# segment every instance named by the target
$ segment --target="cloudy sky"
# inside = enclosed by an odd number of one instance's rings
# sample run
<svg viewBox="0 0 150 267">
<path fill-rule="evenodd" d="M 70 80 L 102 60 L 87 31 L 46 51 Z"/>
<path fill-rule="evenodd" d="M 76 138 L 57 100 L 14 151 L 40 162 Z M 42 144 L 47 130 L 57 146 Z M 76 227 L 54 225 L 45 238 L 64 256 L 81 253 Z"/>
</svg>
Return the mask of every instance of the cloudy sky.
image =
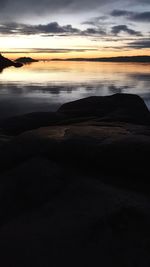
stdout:
<svg viewBox="0 0 150 267">
<path fill-rule="evenodd" d="M 0 0 L 0 51 L 14 59 L 17 55 L 22 55 L 29 54 L 39 58 L 58 58 L 81 57 L 95 57 L 108 56 L 131 55 L 150 55 L 150 0 L 80 0 L 18 0 Z"/>
</svg>

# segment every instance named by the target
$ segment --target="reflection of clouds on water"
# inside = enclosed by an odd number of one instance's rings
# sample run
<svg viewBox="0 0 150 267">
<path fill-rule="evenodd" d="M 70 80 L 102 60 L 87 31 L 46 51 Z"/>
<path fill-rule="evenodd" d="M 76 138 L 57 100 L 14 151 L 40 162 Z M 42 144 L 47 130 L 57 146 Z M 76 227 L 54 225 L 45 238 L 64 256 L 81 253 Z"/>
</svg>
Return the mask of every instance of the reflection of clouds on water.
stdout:
<svg viewBox="0 0 150 267">
<path fill-rule="evenodd" d="M 129 89 L 131 88 L 128 86 L 121 86 L 111 85 L 109 86 L 108 87 L 109 92 L 114 94 L 117 93 L 124 93 L 124 90 Z"/>
<path fill-rule="evenodd" d="M 25 113 L 40 111 L 48 111 L 55 110 L 62 104 L 66 102 L 75 100 L 77 99 L 95 95 L 100 96 L 108 95 L 118 93 L 131 93 L 141 95 L 150 108 L 150 73 L 147 68 L 144 73 L 143 66 L 142 65 L 135 69 L 131 68 L 131 70 L 122 67 L 121 71 L 119 74 L 120 66 L 115 74 L 114 68 L 105 68 L 103 71 L 103 65 L 92 65 L 91 74 L 86 64 L 86 69 L 81 69 L 79 73 L 79 65 L 77 75 L 79 75 L 79 80 L 75 75 L 75 80 L 70 81 L 69 77 L 70 73 L 66 71 L 67 75 L 64 80 L 46 80 L 43 84 L 43 79 L 37 83 L 34 75 L 34 69 L 31 69 L 30 75 L 35 81 L 25 80 L 26 75 L 22 81 L 20 77 L 18 81 L 14 80 L 14 76 L 11 74 L 11 78 L 7 82 L 7 77 L 5 74 L 5 79 L 0 79 L 0 117 L 12 116 Z M 19 77 L 16 69 L 15 72 L 15 79 Z M 57 72 L 56 68 L 55 77 L 59 77 Z M 101 66 L 100 75 L 98 66 Z M 94 66 L 97 66 L 94 73 Z M 76 73 L 75 68 L 72 73 Z M 0 77 L 4 77 L 2 73 Z M 48 71 L 43 69 L 43 74 L 45 70 L 47 72 Z"/>
<path fill-rule="evenodd" d="M 150 90 L 150 73 L 133 73 L 131 74 L 130 74 L 129 78 L 133 80 L 134 81 L 135 81 L 137 87 L 140 87 L 142 89 Z"/>
<path fill-rule="evenodd" d="M 0 119 L 5 118 L 9 116 L 13 116 L 22 114 L 27 113 L 41 111 L 53 111 L 57 109 L 63 103 L 82 98 L 92 95 L 106 95 L 106 89 L 99 84 L 71 84 L 61 85 L 41 86 L 29 85 L 21 86 L 13 84 L 4 84 L 0 86 Z"/>
<path fill-rule="evenodd" d="M 138 93 L 138 85 L 135 88 L 131 82 L 129 85 L 124 84 L 120 84 L 120 81 L 116 81 L 114 85 L 111 80 L 109 81 L 103 82 L 84 83 L 56 85 L 41 86 L 33 85 L 26 85 L 4 84 L 0 86 L 0 113 L 5 117 L 10 115 L 12 116 L 25 113 L 41 111 L 48 111 L 55 110 L 62 104 L 66 102 L 75 100 L 81 98 L 97 95 L 101 96 L 113 94 L 118 93 Z M 145 99 L 148 106 L 150 106 L 150 95 L 141 93 L 141 96 Z M 134 86 L 137 84 L 135 79 Z"/>
<path fill-rule="evenodd" d="M 46 86 L 32 85 L 26 86 L 28 85 L 22 86 L 20 86 L 12 84 L 4 84 L 0 86 L 0 95 L 5 94 L 14 95 L 12 94 L 19 95 L 23 95 L 34 94 L 35 96 L 47 94 L 51 95 L 55 94 L 58 95 L 62 93 L 66 94 L 69 93 L 69 94 L 75 92 L 81 91 L 90 92 L 94 90 L 94 92 L 98 91 L 103 87 L 104 89 L 104 85 L 98 84 L 88 85 L 90 84 L 76 84 L 56 85 Z"/>
<path fill-rule="evenodd" d="M 150 73 L 132 73 L 131 75 L 130 73 L 130 78 L 135 79 L 133 80 L 146 81 L 150 81 Z"/>
</svg>

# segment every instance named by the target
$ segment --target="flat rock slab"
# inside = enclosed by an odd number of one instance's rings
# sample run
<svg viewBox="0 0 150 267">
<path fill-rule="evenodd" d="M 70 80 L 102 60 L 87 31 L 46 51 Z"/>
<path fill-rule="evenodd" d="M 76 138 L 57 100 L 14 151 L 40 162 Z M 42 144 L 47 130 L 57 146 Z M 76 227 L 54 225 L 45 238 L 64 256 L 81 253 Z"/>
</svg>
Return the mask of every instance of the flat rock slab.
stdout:
<svg viewBox="0 0 150 267">
<path fill-rule="evenodd" d="M 1 170 L 4 171 L 25 161 L 33 157 L 37 157 L 41 156 L 61 164 L 70 165 L 84 171 L 89 171 L 98 176 L 99 173 L 104 172 L 108 173 L 112 175 L 127 176 L 126 181 L 128 183 L 135 184 L 135 186 L 140 183 L 149 188 L 149 180 L 148 176 L 149 166 L 150 142 L 149 127 L 145 126 L 119 123 L 117 124 L 104 124 L 94 121 L 96 122 L 88 122 L 75 125 L 57 126 L 44 127 L 39 129 L 27 132 L 13 139 L 1 150 L 0 157 L 2 163 Z M 141 175 L 142 179 L 138 178 L 139 174 Z"/>
</svg>

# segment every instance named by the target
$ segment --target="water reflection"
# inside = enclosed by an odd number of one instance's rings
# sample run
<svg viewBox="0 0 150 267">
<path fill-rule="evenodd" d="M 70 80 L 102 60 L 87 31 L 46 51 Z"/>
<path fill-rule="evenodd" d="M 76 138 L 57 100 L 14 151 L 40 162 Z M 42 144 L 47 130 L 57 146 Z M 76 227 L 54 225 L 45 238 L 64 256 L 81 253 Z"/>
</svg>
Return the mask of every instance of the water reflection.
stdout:
<svg viewBox="0 0 150 267">
<path fill-rule="evenodd" d="M 150 64 L 122 63 L 109 63 L 87 62 L 38 62 L 30 65 L 26 65 L 18 69 L 12 67 L 4 70 L 0 75 L 0 118 L 31 112 L 56 110 L 62 103 L 85 97 L 92 95 L 108 95 L 116 93 L 131 93 L 138 94 L 143 97 L 149 106 L 150 100 Z"/>
</svg>

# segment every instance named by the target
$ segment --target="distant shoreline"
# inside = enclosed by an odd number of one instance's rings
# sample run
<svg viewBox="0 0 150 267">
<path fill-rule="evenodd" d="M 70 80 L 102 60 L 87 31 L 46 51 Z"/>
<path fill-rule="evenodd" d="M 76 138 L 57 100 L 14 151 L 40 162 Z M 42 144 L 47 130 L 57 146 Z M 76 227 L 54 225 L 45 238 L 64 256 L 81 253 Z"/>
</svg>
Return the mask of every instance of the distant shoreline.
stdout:
<svg viewBox="0 0 150 267">
<path fill-rule="evenodd" d="M 129 63 L 127 62 L 139 63 L 137 62 L 142 63 L 150 63 L 150 56 L 129 56 L 127 57 L 117 57 L 101 58 L 75 58 L 59 59 L 51 59 L 50 61 L 77 61 L 82 62 L 80 61 L 87 62 L 125 62 Z M 50 60 L 46 60 L 48 61 Z"/>
</svg>

